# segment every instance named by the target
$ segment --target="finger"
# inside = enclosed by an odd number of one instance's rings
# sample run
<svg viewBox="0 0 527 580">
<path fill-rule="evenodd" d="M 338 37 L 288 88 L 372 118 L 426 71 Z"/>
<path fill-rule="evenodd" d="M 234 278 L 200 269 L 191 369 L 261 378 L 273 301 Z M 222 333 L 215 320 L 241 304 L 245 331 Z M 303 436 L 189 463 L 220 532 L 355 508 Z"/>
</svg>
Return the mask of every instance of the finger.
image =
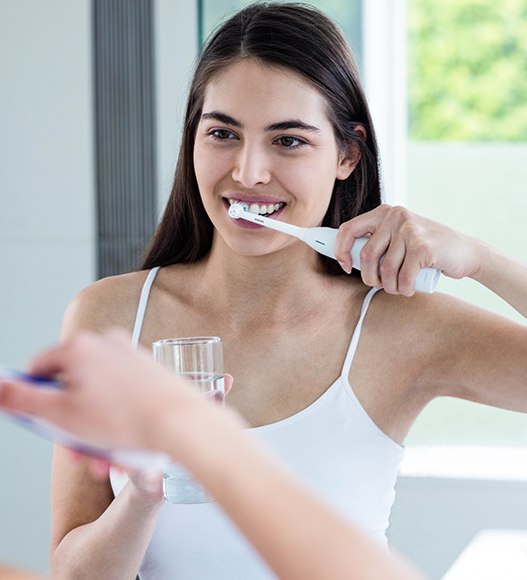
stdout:
<svg viewBox="0 0 527 580">
<path fill-rule="evenodd" d="M 386 215 L 390 208 L 388 205 L 382 205 L 375 209 L 355 217 L 349 221 L 341 225 L 334 245 L 335 256 L 345 271 L 349 273 L 353 264 L 353 259 L 351 255 L 351 250 L 356 240 L 359 238 L 369 237 L 375 234 L 382 225 Z M 358 268 L 358 263 L 354 266 Z"/>
<path fill-rule="evenodd" d="M 350 228 L 350 233 L 357 238 L 372 235 L 381 227 L 389 215 L 392 208 L 388 204 L 384 204 L 372 210 L 359 215 L 344 224 Z"/>
<path fill-rule="evenodd" d="M 87 456 L 79 451 L 78 451 L 74 449 L 69 449 L 72 459 L 76 462 L 83 462 L 86 460 Z"/>
<path fill-rule="evenodd" d="M 68 375 L 68 370 L 75 368 L 89 359 L 96 357 L 107 350 L 107 343 L 105 346 L 105 341 L 111 340 L 115 345 L 116 338 L 105 338 L 98 334 L 88 331 L 84 331 L 65 342 L 47 350 L 32 359 L 29 369 L 29 373 L 45 376 L 55 376 L 63 373 Z"/>
<path fill-rule="evenodd" d="M 419 263 L 413 260 L 406 259 L 403 264 L 399 273 L 399 282 L 398 286 L 400 295 L 401 294 L 408 297 L 412 296 L 415 292 L 416 279 L 420 269 Z"/>
<path fill-rule="evenodd" d="M 60 411 L 63 395 L 60 391 L 38 387 L 33 384 L 21 381 L 9 380 L 4 379 L 0 381 L 0 407 L 13 412 L 42 416 L 49 419 L 53 419 Z"/>
<path fill-rule="evenodd" d="M 28 367 L 29 374 L 47 377 L 54 377 L 59 374 L 64 370 L 66 356 L 65 352 L 69 345 L 65 343 L 51 348 L 33 357 Z"/>
<path fill-rule="evenodd" d="M 381 229 L 366 242 L 360 253 L 360 267 L 362 279 L 367 286 L 376 287 L 383 287 L 380 269 L 381 259 L 387 250 L 390 244 L 390 236 L 389 231 Z"/>
<path fill-rule="evenodd" d="M 351 273 L 353 266 L 353 261 L 351 255 L 351 249 L 356 239 L 353 235 L 351 229 L 345 224 L 340 227 L 335 241 L 334 250 L 335 256 L 341 267 L 347 274 Z"/>
<path fill-rule="evenodd" d="M 85 461 L 86 460 L 90 473 L 96 480 L 103 481 L 107 479 L 112 465 L 108 461 L 91 457 L 86 457 Z"/>
<path fill-rule="evenodd" d="M 400 293 L 406 296 L 412 296 L 415 292 L 416 280 L 423 264 L 420 259 L 420 253 L 419 249 L 408 248 L 405 259 L 399 274 L 399 289 Z"/>
<path fill-rule="evenodd" d="M 400 271 L 405 259 L 406 249 L 404 242 L 400 237 L 395 239 L 392 239 L 384 255 L 380 261 L 379 270 L 383 289 L 388 293 L 393 294 L 399 294 L 399 279 Z"/>
<path fill-rule="evenodd" d="M 224 378 L 224 391 L 226 397 L 232 389 L 233 382 L 234 379 L 233 379 L 232 375 L 225 373 Z"/>
<path fill-rule="evenodd" d="M 359 218 L 353 218 L 355 219 L 341 225 L 335 241 L 334 251 L 336 258 L 343 269 L 346 273 L 350 273 L 353 267 L 359 268 L 359 264 L 353 264 L 352 249 L 358 238 L 369 235 L 370 231 L 365 231 L 361 228 L 357 228 L 357 224 L 354 220 Z"/>
</svg>

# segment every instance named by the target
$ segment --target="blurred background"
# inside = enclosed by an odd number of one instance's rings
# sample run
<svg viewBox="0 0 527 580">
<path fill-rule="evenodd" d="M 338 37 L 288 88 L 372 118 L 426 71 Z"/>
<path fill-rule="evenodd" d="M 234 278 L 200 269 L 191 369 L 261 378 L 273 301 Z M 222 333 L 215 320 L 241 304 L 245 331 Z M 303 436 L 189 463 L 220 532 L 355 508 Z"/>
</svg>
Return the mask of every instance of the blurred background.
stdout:
<svg viewBox="0 0 527 580">
<path fill-rule="evenodd" d="M 221 19 L 250 2 L 217 0 L 0 0 L 0 328 L 0 364 L 23 369 L 32 354 L 58 340 L 64 307 L 79 290 L 99 278 L 133 269 L 166 200 L 176 159 L 187 87 L 199 46 Z M 385 199 L 480 238 L 527 262 L 527 234 L 523 223 L 527 212 L 527 53 L 527 0 L 346 0 L 310 1 L 338 22 L 352 47 L 368 96 L 381 147 Z M 523 415 L 446 399 L 433 402 L 418 420 L 407 441 L 407 453 L 390 530 L 391 543 L 412 558 L 434 578 L 440 578 L 478 530 L 491 527 L 527 528 L 527 419 Z M 50 444 L 0 418 L 0 560 L 40 571 L 48 570 Z M 441 280 L 439 289 L 517 320 L 522 317 L 472 281 Z"/>
</svg>

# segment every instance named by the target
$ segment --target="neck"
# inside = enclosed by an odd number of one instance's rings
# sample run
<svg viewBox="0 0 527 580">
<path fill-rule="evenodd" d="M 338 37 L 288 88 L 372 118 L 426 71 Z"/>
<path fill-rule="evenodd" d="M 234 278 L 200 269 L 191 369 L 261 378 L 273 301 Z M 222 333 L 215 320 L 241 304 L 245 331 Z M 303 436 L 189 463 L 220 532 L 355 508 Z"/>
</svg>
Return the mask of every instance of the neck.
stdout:
<svg viewBox="0 0 527 580">
<path fill-rule="evenodd" d="M 312 291 L 317 287 L 324 287 L 331 282 L 322 270 L 318 256 L 314 251 L 301 242 L 296 243 L 275 253 L 262 256 L 242 256 L 233 252 L 219 240 L 213 246 L 207 260 L 203 263 L 202 282 L 209 288 L 213 288 L 212 299 L 218 304 L 228 308 L 228 315 L 235 324 L 237 317 L 242 320 L 263 318 L 268 322 L 275 320 L 285 321 L 299 315 L 314 306 L 313 302 L 318 300 L 321 293 Z"/>
</svg>

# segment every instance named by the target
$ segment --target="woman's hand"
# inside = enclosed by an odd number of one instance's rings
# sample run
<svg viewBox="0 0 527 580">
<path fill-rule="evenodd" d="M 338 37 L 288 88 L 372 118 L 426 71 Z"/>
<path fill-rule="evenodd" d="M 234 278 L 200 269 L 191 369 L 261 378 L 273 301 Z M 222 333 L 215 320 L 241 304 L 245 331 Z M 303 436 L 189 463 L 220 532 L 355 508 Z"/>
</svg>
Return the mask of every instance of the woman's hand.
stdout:
<svg viewBox="0 0 527 580">
<path fill-rule="evenodd" d="M 128 477 L 134 493 L 139 499 L 154 503 L 160 502 L 163 498 L 163 476 L 161 470 L 131 470 L 114 466 L 106 460 L 92 457 L 76 451 L 72 451 L 72 454 L 77 461 L 85 462 L 92 477 L 97 480 L 101 481 L 105 481 L 109 479 L 112 467 L 119 470 Z"/>
<path fill-rule="evenodd" d="M 441 270 L 443 274 L 452 278 L 475 277 L 481 265 L 483 244 L 448 227 L 415 214 L 404 208 L 384 204 L 371 211 L 356 217 L 340 226 L 335 246 L 336 257 L 345 271 L 350 272 L 353 265 L 350 252 L 356 238 L 366 236 L 370 237 L 360 253 L 360 266 L 362 278 L 366 286 L 381 287 L 388 293 L 409 296 L 414 293 L 416 276 L 421 268 L 432 267 Z"/>
<path fill-rule="evenodd" d="M 140 471 L 131 471 L 127 473 L 130 483 L 134 486 L 135 490 L 142 499 L 155 502 L 163 500 L 163 474 L 159 471 L 151 471 L 144 470 Z"/>
</svg>

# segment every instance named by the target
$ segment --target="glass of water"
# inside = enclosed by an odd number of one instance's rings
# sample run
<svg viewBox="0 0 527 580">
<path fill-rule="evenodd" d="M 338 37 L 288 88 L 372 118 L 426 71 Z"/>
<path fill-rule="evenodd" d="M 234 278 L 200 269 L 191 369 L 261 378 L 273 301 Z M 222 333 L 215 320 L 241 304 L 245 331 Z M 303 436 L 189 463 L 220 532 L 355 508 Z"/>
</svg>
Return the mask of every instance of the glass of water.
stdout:
<svg viewBox="0 0 527 580">
<path fill-rule="evenodd" d="M 159 340 L 153 343 L 153 352 L 155 360 L 170 371 L 174 372 L 190 381 L 203 395 L 222 404 L 225 396 L 224 383 L 223 358 L 222 340 L 218 337 L 185 337 Z M 172 464 L 165 469 L 163 476 L 163 492 L 165 500 L 172 503 L 202 503 L 212 501 L 201 485 L 197 482 L 178 464 Z"/>
</svg>

